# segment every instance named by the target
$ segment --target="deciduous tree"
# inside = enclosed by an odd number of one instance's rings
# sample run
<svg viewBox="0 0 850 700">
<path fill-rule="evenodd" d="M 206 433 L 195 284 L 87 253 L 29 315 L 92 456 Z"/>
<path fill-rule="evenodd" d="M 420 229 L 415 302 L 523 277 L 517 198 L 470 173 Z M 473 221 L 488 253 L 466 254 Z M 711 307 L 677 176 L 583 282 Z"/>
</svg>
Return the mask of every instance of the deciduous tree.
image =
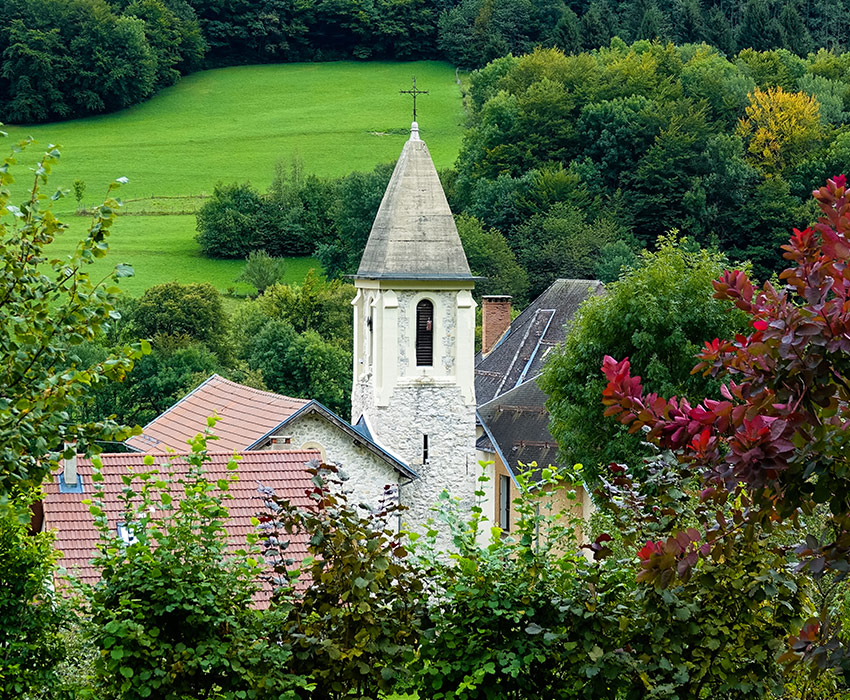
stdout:
<svg viewBox="0 0 850 700">
<path fill-rule="evenodd" d="M 50 244 L 68 227 L 58 221 L 50 210 L 48 197 L 41 192 L 60 151 L 52 147 L 37 164 L 29 197 L 20 205 L 13 204 L 9 193 L 15 156 L 7 157 L 0 168 L 0 357 L 0 385 L 4 386 L 0 415 L 0 505 L 13 493 L 39 484 L 58 463 L 69 442 L 88 450 L 96 439 L 124 439 L 130 431 L 110 420 L 79 424 L 71 415 L 93 387 L 108 381 L 123 379 L 137 358 L 150 349 L 145 345 L 121 347 L 112 355 L 96 363 L 68 365 L 67 358 L 74 348 L 99 338 L 119 316 L 115 309 L 120 291 L 115 284 L 118 277 L 133 273 L 129 266 L 119 265 L 99 282 L 91 278 L 88 265 L 107 254 L 107 239 L 119 202 L 112 195 L 119 181 L 109 187 L 109 198 L 96 210 L 89 231 L 68 256 L 54 255 Z M 15 148 L 17 156 L 26 142 Z"/>
</svg>

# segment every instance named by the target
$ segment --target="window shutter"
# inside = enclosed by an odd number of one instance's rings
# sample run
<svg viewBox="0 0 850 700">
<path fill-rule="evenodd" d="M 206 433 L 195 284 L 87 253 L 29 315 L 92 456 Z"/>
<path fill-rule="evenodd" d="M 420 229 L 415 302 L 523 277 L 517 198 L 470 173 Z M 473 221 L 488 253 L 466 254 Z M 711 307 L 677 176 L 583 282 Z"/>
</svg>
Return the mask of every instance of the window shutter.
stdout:
<svg viewBox="0 0 850 700">
<path fill-rule="evenodd" d="M 499 527 L 505 532 L 510 532 L 510 486 L 511 482 L 509 476 L 501 475 L 500 480 Z"/>
<path fill-rule="evenodd" d="M 434 310 L 432 302 L 428 300 L 422 300 L 417 304 L 416 313 L 416 366 L 433 366 L 433 322 Z"/>
</svg>

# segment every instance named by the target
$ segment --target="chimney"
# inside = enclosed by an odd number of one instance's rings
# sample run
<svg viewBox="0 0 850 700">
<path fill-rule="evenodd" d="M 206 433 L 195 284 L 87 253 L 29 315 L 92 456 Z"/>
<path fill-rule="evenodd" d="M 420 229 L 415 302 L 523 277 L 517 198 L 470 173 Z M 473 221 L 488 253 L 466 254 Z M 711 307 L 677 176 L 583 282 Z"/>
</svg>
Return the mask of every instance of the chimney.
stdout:
<svg viewBox="0 0 850 700">
<path fill-rule="evenodd" d="M 482 356 L 487 356 L 509 329 L 511 321 L 511 296 L 505 295 L 491 295 L 482 297 Z"/>
<path fill-rule="evenodd" d="M 70 446 L 73 447 L 75 453 L 72 457 L 64 459 L 64 480 L 67 485 L 76 485 L 77 481 L 77 466 L 76 443 L 74 443 Z"/>
<path fill-rule="evenodd" d="M 65 451 L 71 450 L 72 456 L 64 458 L 63 469 L 59 479 L 59 483 L 60 493 L 83 493 L 82 481 L 79 477 L 77 470 L 77 465 L 76 442 L 71 443 L 65 443 Z"/>
</svg>

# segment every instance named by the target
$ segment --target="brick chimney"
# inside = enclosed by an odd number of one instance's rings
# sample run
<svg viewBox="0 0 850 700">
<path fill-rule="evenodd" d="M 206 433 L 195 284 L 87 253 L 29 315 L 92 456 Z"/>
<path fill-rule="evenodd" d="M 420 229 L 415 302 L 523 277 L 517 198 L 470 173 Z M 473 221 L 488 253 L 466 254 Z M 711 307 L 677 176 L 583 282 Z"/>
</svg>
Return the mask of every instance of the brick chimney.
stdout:
<svg viewBox="0 0 850 700">
<path fill-rule="evenodd" d="M 488 355 L 509 329 L 511 321 L 511 296 L 503 295 L 499 296 L 494 295 L 482 297 L 482 356 Z"/>
</svg>

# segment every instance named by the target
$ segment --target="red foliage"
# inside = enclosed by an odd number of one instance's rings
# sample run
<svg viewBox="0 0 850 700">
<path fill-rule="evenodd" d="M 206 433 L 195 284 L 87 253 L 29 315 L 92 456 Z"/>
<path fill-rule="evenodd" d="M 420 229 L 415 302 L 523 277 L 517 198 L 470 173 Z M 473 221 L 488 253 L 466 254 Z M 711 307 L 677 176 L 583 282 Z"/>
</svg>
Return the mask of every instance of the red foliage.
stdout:
<svg viewBox="0 0 850 700">
<path fill-rule="evenodd" d="M 767 283 L 759 290 L 742 271 L 728 271 L 714 283 L 715 298 L 729 300 L 752 317 L 753 333 L 706 343 L 694 370 L 724 379 L 720 400 L 706 399 L 694 406 L 685 398 L 666 398 L 644 391 L 640 377 L 631 375 L 629 361 L 605 357 L 602 369 L 609 383 L 604 391 L 605 415 L 615 416 L 632 431 L 648 430 L 648 439 L 673 452 L 705 481 L 702 500 L 717 500 L 719 494 L 731 494 L 744 483 L 753 498 L 743 517 L 748 522 L 784 519 L 802 509 L 809 512 L 818 504 L 829 503 L 835 540 L 805 549 L 810 562 L 817 561 L 817 568 L 847 572 L 850 558 L 850 306 L 850 208 L 844 176 L 838 176 L 813 193 L 824 215 L 814 227 L 794 232 L 783 254 L 791 265 L 780 276 L 784 289 Z M 646 551 L 649 544 L 639 553 L 646 565 L 665 554 Z M 691 553 L 684 549 L 676 555 L 680 562 Z"/>
</svg>

